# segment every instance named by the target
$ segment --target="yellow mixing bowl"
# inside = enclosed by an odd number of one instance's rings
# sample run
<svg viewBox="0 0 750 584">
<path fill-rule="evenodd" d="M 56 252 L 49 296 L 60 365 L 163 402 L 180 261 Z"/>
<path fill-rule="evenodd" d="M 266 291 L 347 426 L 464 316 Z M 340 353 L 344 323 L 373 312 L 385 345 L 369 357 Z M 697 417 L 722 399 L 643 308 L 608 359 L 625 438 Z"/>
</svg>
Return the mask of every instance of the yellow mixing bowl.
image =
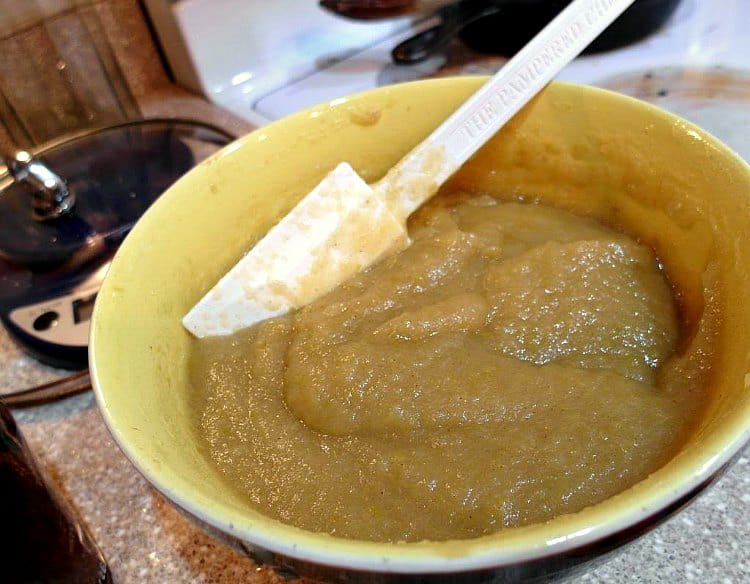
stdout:
<svg viewBox="0 0 750 584">
<path fill-rule="evenodd" d="M 130 460 L 167 497 L 199 518 L 300 569 L 332 579 L 365 572 L 377 580 L 399 575 L 462 573 L 469 580 L 495 576 L 513 579 L 565 570 L 635 537 L 684 504 L 723 470 L 750 436 L 750 391 L 749 387 L 750 305 L 744 298 L 750 282 L 750 168 L 723 145 L 693 125 L 643 103 L 605 91 L 569 84 L 552 84 L 452 178 L 453 186 L 506 195 L 524 194 L 623 226 L 656 248 L 694 317 L 701 308 L 704 279 L 711 275 L 722 314 L 709 401 L 684 447 L 666 466 L 628 490 L 596 506 L 537 525 L 511 529 L 473 540 L 431 543 L 388 544 L 346 540 L 300 530 L 264 516 L 226 485 L 205 454 L 189 421 L 187 361 L 197 343 L 179 322 L 188 309 L 277 221 L 335 165 L 345 159 L 369 182 L 377 179 L 481 85 L 484 79 L 463 77 L 418 82 L 382 88 L 315 107 L 255 131 L 227 147 L 183 177 L 160 198 L 138 223 L 115 257 L 95 306 L 90 344 L 90 364 L 97 399 L 110 430 Z"/>
</svg>

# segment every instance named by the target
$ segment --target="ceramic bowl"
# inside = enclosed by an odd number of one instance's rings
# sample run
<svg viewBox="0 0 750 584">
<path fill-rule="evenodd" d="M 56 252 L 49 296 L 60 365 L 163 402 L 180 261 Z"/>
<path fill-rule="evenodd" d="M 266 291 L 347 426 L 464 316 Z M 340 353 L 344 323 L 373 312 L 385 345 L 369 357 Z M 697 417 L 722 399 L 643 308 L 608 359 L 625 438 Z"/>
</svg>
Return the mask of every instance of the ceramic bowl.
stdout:
<svg viewBox="0 0 750 584">
<path fill-rule="evenodd" d="M 187 362 L 197 342 L 181 327 L 181 317 L 246 251 L 338 162 L 345 159 L 366 179 L 373 182 L 480 86 L 484 79 L 462 77 L 417 82 L 381 88 L 321 105 L 266 126 L 227 146 L 179 180 L 145 214 L 119 250 L 97 299 L 92 325 L 90 363 L 96 396 L 109 429 L 127 456 L 156 488 L 179 506 L 212 525 L 246 542 L 259 558 L 328 580 L 447 579 L 451 581 L 521 580 L 560 573 L 606 553 L 652 527 L 690 500 L 725 468 L 750 436 L 750 304 L 744 299 L 750 284 L 750 168 L 718 141 L 691 124 L 639 101 L 589 87 L 558 83 L 548 87 L 452 178 L 452 186 L 509 196 L 526 195 L 622 226 L 656 249 L 693 314 L 701 309 L 706 278 L 715 282 L 711 300 L 721 313 L 708 400 L 680 451 L 663 467 L 631 488 L 595 506 L 550 521 L 471 540 L 430 543 L 389 544 L 341 539 L 298 529 L 266 517 L 226 485 L 206 457 L 190 422 Z"/>
</svg>

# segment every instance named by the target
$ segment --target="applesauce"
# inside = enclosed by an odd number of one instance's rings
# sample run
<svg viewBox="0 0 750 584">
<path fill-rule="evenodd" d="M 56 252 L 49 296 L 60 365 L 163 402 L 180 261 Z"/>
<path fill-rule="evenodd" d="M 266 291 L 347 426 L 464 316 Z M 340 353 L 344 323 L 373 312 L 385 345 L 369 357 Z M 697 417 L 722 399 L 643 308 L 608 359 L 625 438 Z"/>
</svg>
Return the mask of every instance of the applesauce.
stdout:
<svg viewBox="0 0 750 584">
<path fill-rule="evenodd" d="M 190 364 L 196 425 L 206 452 L 227 481 L 267 515 L 302 528 L 348 538 L 381 541 L 409 541 L 471 538 L 577 511 L 620 492 L 663 465 L 675 453 L 701 399 L 703 380 L 708 373 L 706 333 L 682 332 L 673 293 L 651 248 L 592 220 L 533 203 L 500 202 L 491 197 L 459 195 L 435 199 L 410 219 L 411 246 L 355 277 L 320 300 L 292 314 L 269 320 L 234 335 L 201 340 Z"/>
</svg>

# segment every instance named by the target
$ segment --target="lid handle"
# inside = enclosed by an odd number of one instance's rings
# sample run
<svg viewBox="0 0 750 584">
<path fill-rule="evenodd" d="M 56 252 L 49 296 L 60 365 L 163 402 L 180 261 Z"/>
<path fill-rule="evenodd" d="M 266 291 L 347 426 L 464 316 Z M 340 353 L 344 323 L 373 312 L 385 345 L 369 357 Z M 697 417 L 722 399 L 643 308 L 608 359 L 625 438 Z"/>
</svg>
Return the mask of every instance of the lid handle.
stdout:
<svg viewBox="0 0 750 584">
<path fill-rule="evenodd" d="M 17 182 L 24 182 L 30 186 L 33 192 L 32 209 L 32 218 L 37 221 L 45 221 L 57 218 L 69 212 L 73 208 L 75 201 L 75 196 L 69 189 L 65 181 L 42 162 L 25 151 L 21 150 L 10 156 L 5 156 L 4 160 L 9 172 Z"/>
</svg>

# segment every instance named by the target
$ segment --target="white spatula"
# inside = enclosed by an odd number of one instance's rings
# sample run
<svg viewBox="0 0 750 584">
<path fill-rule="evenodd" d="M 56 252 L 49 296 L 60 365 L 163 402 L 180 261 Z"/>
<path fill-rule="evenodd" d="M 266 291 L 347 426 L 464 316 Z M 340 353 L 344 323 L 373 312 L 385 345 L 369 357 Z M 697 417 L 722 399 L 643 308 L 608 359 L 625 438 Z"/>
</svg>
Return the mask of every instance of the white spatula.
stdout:
<svg viewBox="0 0 750 584">
<path fill-rule="evenodd" d="M 635 0 L 574 0 L 496 74 L 429 136 L 398 163 L 377 183 L 371 186 L 361 179 L 347 162 L 341 163 L 229 271 L 191 310 L 183 320 L 184 326 L 197 337 L 229 334 L 263 320 L 309 303 L 389 253 L 409 244 L 405 223 L 410 214 L 433 195 L 444 181 L 449 177 Z"/>
</svg>

